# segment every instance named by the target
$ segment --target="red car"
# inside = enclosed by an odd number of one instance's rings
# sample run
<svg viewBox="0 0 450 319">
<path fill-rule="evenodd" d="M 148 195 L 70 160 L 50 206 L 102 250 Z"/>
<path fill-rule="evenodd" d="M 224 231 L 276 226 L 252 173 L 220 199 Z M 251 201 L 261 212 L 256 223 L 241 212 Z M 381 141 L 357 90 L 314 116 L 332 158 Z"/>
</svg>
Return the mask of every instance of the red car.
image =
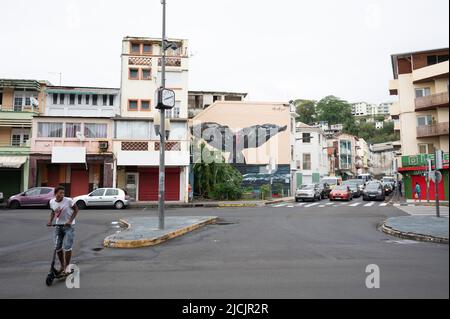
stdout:
<svg viewBox="0 0 450 319">
<path fill-rule="evenodd" d="M 345 185 L 340 185 L 342 186 L 337 186 L 331 191 L 329 196 L 330 200 L 330 201 L 339 200 L 344 200 L 349 201 L 353 200 L 353 197 L 352 192 L 349 186 Z"/>
</svg>

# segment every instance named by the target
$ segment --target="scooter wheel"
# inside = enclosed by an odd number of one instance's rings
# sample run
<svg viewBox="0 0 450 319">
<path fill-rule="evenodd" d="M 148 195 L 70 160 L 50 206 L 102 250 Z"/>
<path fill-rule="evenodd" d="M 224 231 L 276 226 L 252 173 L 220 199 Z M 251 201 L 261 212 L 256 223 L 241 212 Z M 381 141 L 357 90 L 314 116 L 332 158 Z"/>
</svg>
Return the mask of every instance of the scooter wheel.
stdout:
<svg viewBox="0 0 450 319">
<path fill-rule="evenodd" d="M 55 278 L 56 277 L 52 274 L 48 274 L 48 277 L 47 275 L 46 282 L 45 280 L 47 286 L 51 286 L 52 285 Z"/>
</svg>

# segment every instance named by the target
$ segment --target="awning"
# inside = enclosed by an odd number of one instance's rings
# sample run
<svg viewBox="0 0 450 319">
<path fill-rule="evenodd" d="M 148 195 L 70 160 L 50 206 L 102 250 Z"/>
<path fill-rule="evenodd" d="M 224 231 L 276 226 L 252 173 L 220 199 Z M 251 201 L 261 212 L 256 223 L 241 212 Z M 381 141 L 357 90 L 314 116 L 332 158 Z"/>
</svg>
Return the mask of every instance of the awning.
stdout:
<svg viewBox="0 0 450 319">
<path fill-rule="evenodd" d="M 59 164 L 67 164 L 86 163 L 86 147 L 53 147 L 52 152 L 52 163 Z"/>
<path fill-rule="evenodd" d="M 351 177 L 355 175 L 354 174 L 350 172 L 346 171 L 344 171 L 343 174 L 344 174 Z"/>
<path fill-rule="evenodd" d="M 27 160 L 27 157 L 25 156 L 0 156 L 0 168 L 17 168 L 15 169 L 22 167 L 23 163 L 24 165 Z"/>
</svg>

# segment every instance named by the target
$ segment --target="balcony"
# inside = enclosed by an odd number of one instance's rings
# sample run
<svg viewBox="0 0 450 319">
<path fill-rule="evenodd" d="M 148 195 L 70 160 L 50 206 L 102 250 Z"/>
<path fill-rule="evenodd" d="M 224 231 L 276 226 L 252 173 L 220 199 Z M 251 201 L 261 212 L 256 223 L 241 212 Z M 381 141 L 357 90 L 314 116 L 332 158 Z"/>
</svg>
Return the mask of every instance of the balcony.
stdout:
<svg viewBox="0 0 450 319">
<path fill-rule="evenodd" d="M 9 144 L 1 144 L 0 142 L 0 154 L 3 155 L 28 155 L 30 151 L 30 146 L 26 145 L 16 146 Z"/>
<path fill-rule="evenodd" d="M 107 138 L 99 140 L 100 139 L 92 139 L 81 141 L 77 139 L 68 139 L 36 138 L 31 139 L 31 153 L 51 154 L 54 147 L 85 147 L 88 154 L 112 153 L 112 145 L 111 140 Z M 108 148 L 106 149 L 101 148 L 101 142 L 108 142 Z"/>
<path fill-rule="evenodd" d="M 440 63 L 421 68 L 413 71 L 413 82 L 416 83 L 421 83 L 428 82 L 435 79 L 446 78 L 448 78 L 449 74 L 449 61 L 445 61 L 445 62 Z"/>
<path fill-rule="evenodd" d="M 415 99 L 415 110 L 417 111 L 421 111 L 428 110 L 440 107 L 448 107 L 449 105 L 449 97 L 448 92 L 441 92 L 443 93 L 433 94 L 431 95 L 418 98 Z"/>
<path fill-rule="evenodd" d="M 447 135 L 448 137 L 449 131 L 449 122 L 442 122 L 444 123 L 440 123 L 432 125 L 428 125 L 418 126 L 417 129 L 417 138 L 435 137 L 440 136 Z"/>
</svg>

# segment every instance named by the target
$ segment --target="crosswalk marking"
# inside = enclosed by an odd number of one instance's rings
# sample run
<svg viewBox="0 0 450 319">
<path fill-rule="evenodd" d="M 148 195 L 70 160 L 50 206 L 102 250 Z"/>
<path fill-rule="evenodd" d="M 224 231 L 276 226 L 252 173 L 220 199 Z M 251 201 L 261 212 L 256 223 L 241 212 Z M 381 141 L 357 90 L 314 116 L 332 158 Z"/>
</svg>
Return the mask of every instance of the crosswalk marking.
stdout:
<svg viewBox="0 0 450 319">
<path fill-rule="evenodd" d="M 380 207 L 385 207 L 389 204 L 387 203 L 383 203 L 378 206 Z"/>
<path fill-rule="evenodd" d="M 348 206 L 352 207 L 356 207 L 362 204 L 363 203 L 357 202 L 359 203 L 355 203 Z"/>
<path fill-rule="evenodd" d="M 376 203 L 373 202 L 371 202 L 363 206 L 366 207 L 370 207 L 374 205 Z"/>
<path fill-rule="evenodd" d="M 313 207 L 317 205 L 319 205 L 319 203 L 315 203 L 307 205 L 304 207 L 307 208 Z"/>
<path fill-rule="evenodd" d="M 300 207 L 306 204 L 307 203 L 300 203 L 295 206 Z"/>
</svg>

